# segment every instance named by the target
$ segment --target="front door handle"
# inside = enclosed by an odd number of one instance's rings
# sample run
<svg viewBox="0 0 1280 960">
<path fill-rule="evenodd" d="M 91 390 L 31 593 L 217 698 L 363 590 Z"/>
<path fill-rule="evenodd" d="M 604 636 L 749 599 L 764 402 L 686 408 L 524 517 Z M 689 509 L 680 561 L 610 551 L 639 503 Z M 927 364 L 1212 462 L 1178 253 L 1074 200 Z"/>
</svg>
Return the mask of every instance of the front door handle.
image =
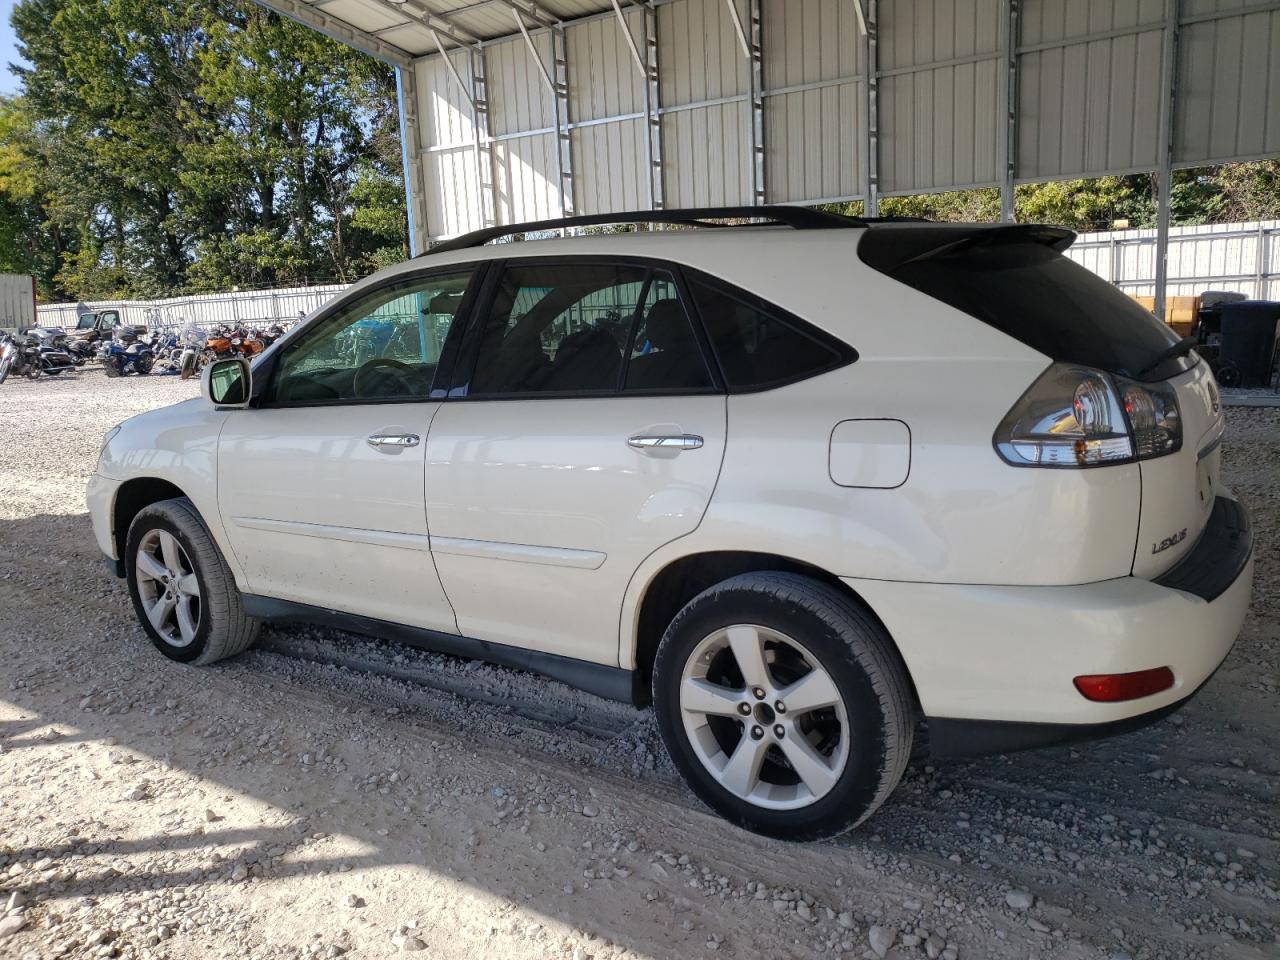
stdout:
<svg viewBox="0 0 1280 960">
<path fill-rule="evenodd" d="M 629 437 L 627 441 L 628 445 L 636 449 L 643 450 L 665 449 L 670 450 L 688 450 L 701 448 L 704 444 L 703 437 L 690 434 L 680 434 L 676 435 L 637 435 Z"/>
<path fill-rule="evenodd" d="M 376 434 L 368 437 L 366 441 L 370 446 L 377 448 L 387 447 L 396 448 L 414 447 L 420 443 L 420 437 L 415 434 Z"/>
</svg>

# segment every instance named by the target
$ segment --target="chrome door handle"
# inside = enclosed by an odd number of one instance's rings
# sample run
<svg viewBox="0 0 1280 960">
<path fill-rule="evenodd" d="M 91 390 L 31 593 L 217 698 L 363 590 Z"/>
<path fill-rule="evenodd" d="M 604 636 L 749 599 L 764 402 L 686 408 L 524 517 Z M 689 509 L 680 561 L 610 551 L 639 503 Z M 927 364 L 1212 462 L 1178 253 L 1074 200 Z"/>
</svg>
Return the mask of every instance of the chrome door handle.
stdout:
<svg viewBox="0 0 1280 960">
<path fill-rule="evenodd" d="M 376 448 L 385 447 L 401 448 L 418 446 L 421 438 L 415 434 L 404 434 L 400 435 L 386 434 L 376 434 L 368 437 L 366 441 L 369 445 Z"/>
<path fill-rule="evenodd" d="M 627 441 L 628 445 L 638 450 L 664 449 L 677 450 L 688 450 L 701 448 L 704 444 L 703 437 L 690 434 L 678 435 L 637 435 L 629 437 Z"/>
</svg>

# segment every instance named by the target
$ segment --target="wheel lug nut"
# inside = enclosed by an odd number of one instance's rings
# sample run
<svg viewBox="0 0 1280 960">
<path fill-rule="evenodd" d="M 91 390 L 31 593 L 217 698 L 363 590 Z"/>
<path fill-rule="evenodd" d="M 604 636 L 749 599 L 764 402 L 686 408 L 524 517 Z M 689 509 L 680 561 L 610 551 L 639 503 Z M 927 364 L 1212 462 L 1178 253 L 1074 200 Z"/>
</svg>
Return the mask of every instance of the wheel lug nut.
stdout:
<svg viewBox="0 0 1280 960">
<path fill-rule="evenodd" d="M 784 702 L 780 700 L 775 703 L 775 712 L 780 714 L 786 712 L 786 708 Z"/>
<path fill-rule="evenodd" d="M 764 735 L 764 731 L 762 727 L 758 726 L 753 726 L 751 729 L 751 737 L 755 740 L 760 740 Z"/>
<path fill-rule="evenodd" d="M 774 733 L 776 737 L 780 739 L 784 737 L 785 733 L 785 729 L 782 724 L 778 724 L 774 726 Z"/>
<path fill-rule="evenodd" d="M 765 691 L 759 687 L 755 687 L 753 690 L 753 694 L 757 700 L 762 700 L 765 698 Z"/>
<path fill-rule="evenodd" d="M 748 715 L 751 713 L 752 709 L 749 703 L 743 702 L 738 705 L 738 712 L 743 715 Z"/>
</svg>

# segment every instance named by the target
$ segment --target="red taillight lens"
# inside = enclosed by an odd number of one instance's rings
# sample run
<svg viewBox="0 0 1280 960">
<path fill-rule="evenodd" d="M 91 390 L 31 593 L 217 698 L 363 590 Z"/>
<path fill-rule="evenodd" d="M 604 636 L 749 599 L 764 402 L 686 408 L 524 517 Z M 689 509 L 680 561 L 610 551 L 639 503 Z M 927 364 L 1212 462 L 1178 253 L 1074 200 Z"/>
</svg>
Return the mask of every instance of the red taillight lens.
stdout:
<svg viewBox="0 0 1280 960">
<path fill-rule="evenodd" d="M 1166 666 L 1131 673 L 1077 676 L 1073 681 L 1076 688 L 1087 700 L 1098 702 L 1117 702 L 1133 700 L 1159 693 L 1172 687 L 1175 681 L 1172 671 Z"/>
</svg>

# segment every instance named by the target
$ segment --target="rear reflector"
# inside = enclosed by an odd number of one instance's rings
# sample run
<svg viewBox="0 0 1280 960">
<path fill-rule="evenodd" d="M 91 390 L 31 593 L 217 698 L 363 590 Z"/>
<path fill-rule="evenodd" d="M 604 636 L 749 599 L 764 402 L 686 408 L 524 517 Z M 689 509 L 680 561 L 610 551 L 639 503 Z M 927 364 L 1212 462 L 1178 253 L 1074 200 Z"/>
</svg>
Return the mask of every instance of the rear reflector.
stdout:
<svg viewBox="0 0 1280 960">
<path fill-rule="evenodd" d="M 1073 681 L 1076 688 L 1087 700 L 1098 702 L 1117 702 L 1133 700 L 1159 693 L 1172 687 L 1175 681 L 1172 671 L 1166 666 L 1131 673 L 1077 676 Z"/>
</svg>

